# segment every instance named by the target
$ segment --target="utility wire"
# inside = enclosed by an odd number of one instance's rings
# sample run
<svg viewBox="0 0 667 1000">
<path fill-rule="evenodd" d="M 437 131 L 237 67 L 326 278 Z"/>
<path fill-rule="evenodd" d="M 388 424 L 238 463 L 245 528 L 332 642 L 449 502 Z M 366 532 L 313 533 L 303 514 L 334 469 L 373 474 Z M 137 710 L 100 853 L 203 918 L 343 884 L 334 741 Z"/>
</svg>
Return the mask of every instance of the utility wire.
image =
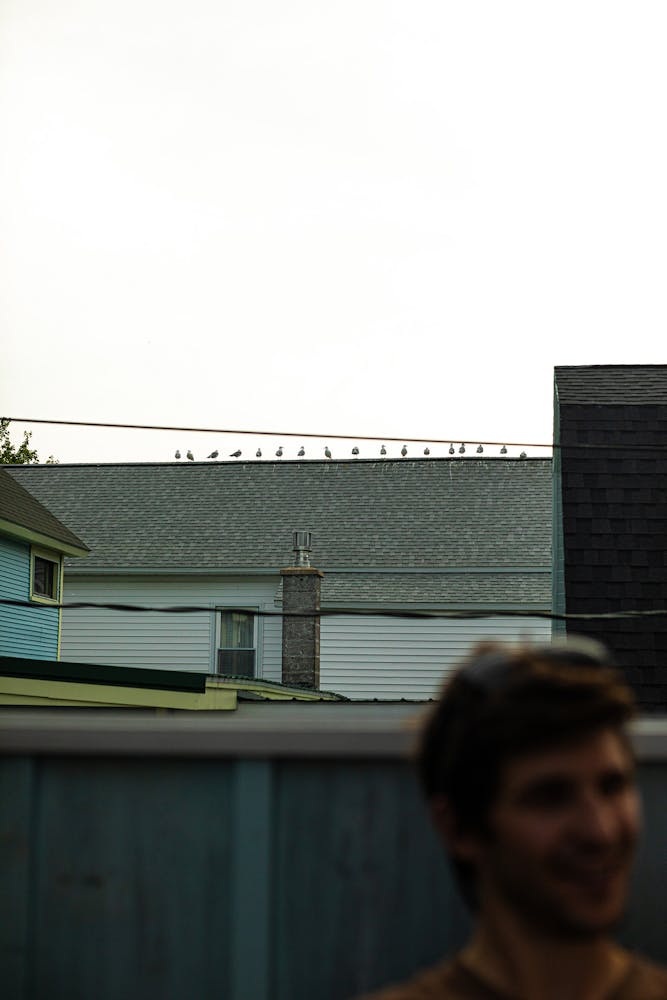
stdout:
<svg viewBox="0 0 667 1000">
<path fill-rule="evenodd" d="M 284 611 L 260 610 L 250 607 L 213 607 L 206 605 L 151 606 L 115 603 L 91 602 L 49 603 L 48 608 L 68 610 L 85 610 L 98 609 L 122 612 L 174 614 L 215 613 L 219 612 L 249 614 L 259 617 L 290 618 L 321 618 L 343 616 L 419 619 L 481 619 L 494 617 L 523 618 L 537 618 L 560 621 L 616 620 L 650 617 L 659 618 L 667 616 L 667 608 L 647 610 L 634 610 L 587 613 L 557 613 L 542 609 L 488 609 L 480 610 L 436 609 L 430 610 L 366 609 L 343 607 L 324 608 L 317 611 Z M 0 606 L 22 607 L 43 611 L 46 606 L 19 599 L 0 598 Z"/>
<path fill-rule="evenodd" d="M 467 438 L 449 437 L 445 439 L 408 437 L 400 437 L 310 432 L 301 432 L 270 430 L 257 430 L 222 428 L 188 427 L 161 425 L 145 425 L 122 423 L 56 420 L 10 417 L 1 418 L 18 423 L 30 423 L 117 429 L 124 429 L 233 435 L 247 435 L 267 437 L 281 437 L 329 439 L 387 442 L 405 442 L 419 444 L 448 444 L 455 441 L 459 441 L 472 445 L 507 446 L 516 447 L 551 448 L 553 444 L 538 444 L 525 442 L 493 441 L 478 441 Z"/>
<path fill-rule="evenodd" d="M 615 444 L 605 444 L 540 442 L 474 440 L 464 436 L 449 436 L 445 438 L 425 437 L 365 435 L 249 429 L 194 427 L 163 425 L 146 425 L 138 424 L 12 417 L 4 417 L 2 419 L 17 423 L 81 427 L 93 427 L 111 429 L 130 429 L 134 430 L 216 434 L 235 436 L 280 437 L 306 439 L 356 440 L 361 441 L 424 444 L 448 444 L 459 442 L 470 445 L 501 446 L 551 449 L 650 452 L 667 452 L 667 445 Z"/>
</svg>

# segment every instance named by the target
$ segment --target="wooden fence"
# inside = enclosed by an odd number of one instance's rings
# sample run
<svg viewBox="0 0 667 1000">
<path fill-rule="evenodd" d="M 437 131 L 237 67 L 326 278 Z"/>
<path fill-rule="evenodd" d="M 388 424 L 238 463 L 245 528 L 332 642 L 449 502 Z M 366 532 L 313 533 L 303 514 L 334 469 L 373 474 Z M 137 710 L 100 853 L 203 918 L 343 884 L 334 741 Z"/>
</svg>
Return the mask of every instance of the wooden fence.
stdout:
<svg viewBox="0 0 667 1000">
<path fill-rule="evenodd" d="M 72 710 L 0 712 L 0 987 L 4 1000 L 343 1000 L 404 975 L 461 945 L 469 924 L 428 821 L 405 753 L 412 739 L 406 721 L 415 707 L 250 705 L 230 717 L 152 716 Z M 667 722 L 654 719 L 640 722 L 635 729 L 647 829 L 638 864 L 631 907 L 620 937 L 656 958 L 667 961 Z"/>
</svg>

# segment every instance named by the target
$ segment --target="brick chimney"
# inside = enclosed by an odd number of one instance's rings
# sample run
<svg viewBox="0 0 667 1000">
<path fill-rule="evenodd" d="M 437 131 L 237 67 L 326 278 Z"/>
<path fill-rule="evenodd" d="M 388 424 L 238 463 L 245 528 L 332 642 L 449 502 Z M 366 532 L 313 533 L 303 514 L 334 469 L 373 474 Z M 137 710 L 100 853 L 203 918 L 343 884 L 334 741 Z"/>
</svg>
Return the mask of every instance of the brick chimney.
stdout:
<svg viewBox="0 0 667 1000">
<path fill-rule="evenodd" d="M 319 612 L 322 572 L 310 566 L 309 555 L 311 548 L 311 532 L 295 531 L 293 535 L 293 545 L 295 553 L 295 565 L 281 570 L 283 586 L 283 612 L 287 615 L 283 618 L 282 639 L 282 683 L 319 689 L 320 679 L 320 617 L 312 612 Z M 308 616 L 301 617 L 294 612 L 305 612 Z"/>
</svg>

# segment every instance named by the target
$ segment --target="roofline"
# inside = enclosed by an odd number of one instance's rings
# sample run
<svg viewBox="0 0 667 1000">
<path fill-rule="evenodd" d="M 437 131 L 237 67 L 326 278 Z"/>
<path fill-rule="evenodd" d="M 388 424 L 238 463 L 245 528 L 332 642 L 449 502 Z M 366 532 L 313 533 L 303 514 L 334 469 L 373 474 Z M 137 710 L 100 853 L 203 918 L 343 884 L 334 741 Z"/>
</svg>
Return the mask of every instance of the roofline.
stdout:
<svg viewBox="0 0 667 1000">
<path fill-rule="evenodd" d="M 171 467 L 190 468 L 200 466 L 241 466 L 245 465 L 278 466 L 289 464 L 314 465 L 321 465 L 398 464 L 404 464 L 412 462 L 429 463 L 481 463 L 491 461 L 495 464 L 504 463 L 551 462 L 553 456 L 527 456 L 524 460 L 518 456 L 500 456 L 496 457 L 472 455 L 468 457 L 454 456 L 422 456 L 362 458 L 263 459 L 253 458 L 221 461 L 209 460 L 200 461 L 132 462 L 60 463 L 48 466 L 49 470 L 61 470 L 67 468 L 92 468 Z M 4 467 L 13 470 L 38 468 L 44 470 L 47 465 L 17 465 Z"/>
<path fill-rule="evenodd" d="M 7 534 L 18 539 L 52 549 L 69 556 L 78 557 L 89 555 L 90 551 L 85 545 L 77 546 L 26 527 L 15 522 L 0 518 L 0 532 Z"/>
<path fill-rule="evenodd" d="M 636 369 L 640 368 L 645 369 L 661 369 L 667 371 L 667 364 L 651 363 L 644 364 L 640 363 L 631 363 L 627 364 L 602 364 L 580 365 L 558 365 L 554 366 L 554 372 L 590 369 Z"/>
</svg>

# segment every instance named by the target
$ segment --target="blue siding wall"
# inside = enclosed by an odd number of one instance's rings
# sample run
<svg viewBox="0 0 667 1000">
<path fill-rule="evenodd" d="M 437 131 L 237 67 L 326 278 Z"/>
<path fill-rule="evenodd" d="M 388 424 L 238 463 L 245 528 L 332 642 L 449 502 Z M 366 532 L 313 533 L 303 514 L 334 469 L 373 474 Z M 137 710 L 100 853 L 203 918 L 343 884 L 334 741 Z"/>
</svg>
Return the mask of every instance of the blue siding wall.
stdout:
<svg viewBox="0 0 667 1000">
<path fill-rule="evenodd" d="M 57 609 L 36 605 L 29 608 L 0 606 L 0 655 L 31 657 L 56 660 L 58 653 L 59 614 Z M 0 535 L 0 597 L 29 600 L 30 578 L 30 545 Z"/>
</svg>

